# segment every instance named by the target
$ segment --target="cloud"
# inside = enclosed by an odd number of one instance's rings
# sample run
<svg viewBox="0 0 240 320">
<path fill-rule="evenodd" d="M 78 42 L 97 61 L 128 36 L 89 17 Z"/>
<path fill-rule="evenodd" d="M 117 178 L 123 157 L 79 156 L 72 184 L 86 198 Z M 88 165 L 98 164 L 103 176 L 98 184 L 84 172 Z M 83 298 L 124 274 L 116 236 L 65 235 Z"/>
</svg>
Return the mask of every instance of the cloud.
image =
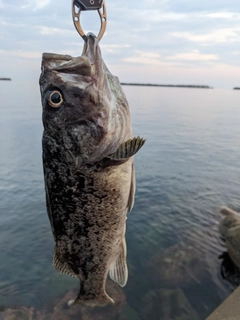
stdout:
<svg viewBox="0 0 240 320">
<path fill-rule="evenodd" d="M 6 21 L 4 21 L 0 16 L 0 25 L 7 25 Z M 1 1 L 0 3 L 0 8 L 1 6 Z"/>
<path fill-rule="evenodd" d="M 107 1 L 108 21 L 107 31 L 100 43 L 104 59 L 109 66 L 118 65 L 121 77 L 129 78 L 129 70 L 133 69 L 138 73 L 140 81 L 145 78 L 145 73 L 149 72 L 149 82 L 154 73 L 158 78 L 161 72 L 165 75 L 162 81 L 169 79 L 175 82 L 176 70 L 179 74 L 179 80 L 184 71 L 188 74 L 189 84 L 196 75 L 195 69 L 206 71 L 203 76 L 207 76 L 207 69 L 218 84 L 220 74 L 228 87 L 230 82 L 225 80 L 223 72 L 216 76 L 212 72 L 214 66 L 223 63 L 232 70 L 239 67 L 240 17 L 238 1 L 234 0 L 219 0 L 209 1 L 204 4 L 198 1 L 186 0 L 130 0 L 121 5 L 115 1 Z M 42 52 L 46 51 L 74 55 L 80 55 L 84 43 L 77 33 L 72 23 L 71 10 L 71 1 L 47 0 L 0 0 L 0 14 L 1 68 L 9 67 L 18 78 L 17 68 L 22 64 L 18 61 L 23 60 L 23 65 L 36 65 L 32 72 L 38 72 Z M 95 33 L 99 32 L 99 18 L 96 12 L 84 12 L 81 19 L 82 25 L 85 31 L 89 30 Z M 240 75 L 235 74 L 234 82 L 240 81 Z M 3 63 L 3 61 L 10 61 L 10 63 Z"/>
<path fill-rule="evenodd" d="M 42 53 L 41 52 L 27 51 L 8 51 L 0 50 L 0 54 L 3 55 L 11 56 L 16 57 L 27 59 L 41 59 L 42 55 Z"/>
<path fill-rule="evenodd" d="M 144 0 L 144 5 L 151 6 L 153 6 L 154 4 L 154 6 L 166 4 L 169 0 Z"/>
<path fill-rule="evenodd" d="M 102 44 L 101 47 L 104 48 L 129 48 L 130 46 L 130 44 Z"/>
<path fill-rule="evenodd" d="M 121 49 L 129 48 L 132 46 L 129 44 L 102 44 L 101 46 L 102 50 L 109 53 L 114 54 L 121 52 Z"/>
<path fill-rule="evenodd" d="M 196 34 L 188 32 L 177 32 L 171 33 L 171 36 L 179 38 L 183 38 L 189 41 L 196 42 L 205 42 L 205 43 L 209 42 L 214 43 L 212 42 L 219 43 L 227 43 L 240 42 L 240 28 L 227 28 L 225 29 L 219 29 L 211 31 L 207 33 L 201 34 Z"/>
<path fill-rule="evenodd" d="M 207 13 L 200 15 L 204 18 L 217 19 L 240 19 L 240 15 L 239 13 L 231 12 L 214 12 L 212 13 Z"/>
<path fill-rule="evenodd" d="M 28 0 L 26 4 L 21 6 L 22 9 L 28 8 L 32 8 L 34 12 L 35 11 L 45 8 L 48 5 L 50 4 L 51 0 Z"/>
<path fill-rule="evenodd" d="M 138 19 L 143 20 L 149 22 L 154 22 L 173 21 L 178 21 L 186 19 L 190 18 L 188 17 L 190 16 L 184 13 L 170 12 L 165 12 L 158 10 L 154 9 L 156 10 L 135 10 L 135 17 L 140 18 Z"/>
<path fill-rule="evenodd" d="M 125 58 L 122 60 L 129 63 L 139 64 L 152 65 L 162 65 L 162 63 L 160 60 L 160 54 L 150 52 L 146 52 L 136 51 L 136 53 L 134 56 Z"/>
<path fill-rule="evenodd" d="M 159 22 L 164 21 L 178 21 L 183 20 L 188 18 L 188 15 L 183 13 L 167 12 L 152 11 L 150 15 L 149 16 L 151 21 Z"/>
<path fill-rule="evenodd" d="M 134 16 L 136 17 L 140 17 L 141 20 L 151 22 L 184 21 L 182 20 L 189 21 L 193 21 L 205 19 L 210 20 L 222 19 L 229 20 L 231 19 L 233 21 L 240 20 L 240 14 L 238 13 L 227 11 L 218 11 L 209 13 L 207 12 L 192 12 L 188 13 L 186 12 L 166 11 L 158 9 L 154 9 L 142 10 L 138 10 L 138 9 L 134 11 Z"/>
<path fill-rule="evenodd" d="M 172 60 L 178 60 L 195 61 L 204 61 L 217 60 L 219 59 L 217 55 L 213 54 L 202 54 L 197 50 L 191 50 L 193 51 L 183 53 L 179 53 L 173 56 L 168 57 L 167 59 Z"/>
<path fill-rule="evenodd" d="M 39 26 L 35 28 L 39 29 L 40 33 L 40 34 L 45 35 L 56 35 L 54 34 L 60 35 L 64 35 L 73 34 L 74 30 L 67 30 L 63 28 L 63 29 L 58 28 L 54 28 L 43 26 Z"/>
<path fill-rule="evenodd" d="M 12 21 L 8 22 L 7 22 L 0 17 L 0 25 L 4 26 L 10 28 L 8 27 L 14 28 L 25 27 L 28 25 L 21 23 L 13 23 Z"/>
</svg>

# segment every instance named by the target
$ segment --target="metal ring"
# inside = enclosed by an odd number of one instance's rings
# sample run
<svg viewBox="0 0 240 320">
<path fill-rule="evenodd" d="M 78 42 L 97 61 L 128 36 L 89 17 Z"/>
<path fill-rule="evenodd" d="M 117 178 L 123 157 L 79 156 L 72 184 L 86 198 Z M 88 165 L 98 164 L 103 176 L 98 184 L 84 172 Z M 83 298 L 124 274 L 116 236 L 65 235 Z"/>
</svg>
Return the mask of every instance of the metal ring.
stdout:
<svg viewBox="0 0 240 320">
<path fill-rule="evenodd" d="M 72 5 L 72 12 L 73 22 L 75 27 L 79 34 L 83 39 L 85 41 L 87 41 L 87 37 L 81 26 L 80 21 L 80 16 L 82 11 L 81 8 L 75 5 L 75 0 L 73 0 Z M 98 13 L 100 18 L 101 24 L 101 28 L 97 37 L 98 41 L 100 41 L 105 32 L 107 24 L 107 13 L 106 8 L 105 1 L 103 0 L 103 3 L 101 9 L 98 9 Z M 102 9 L 102 13 L 101 11 Z"/>
</svg>

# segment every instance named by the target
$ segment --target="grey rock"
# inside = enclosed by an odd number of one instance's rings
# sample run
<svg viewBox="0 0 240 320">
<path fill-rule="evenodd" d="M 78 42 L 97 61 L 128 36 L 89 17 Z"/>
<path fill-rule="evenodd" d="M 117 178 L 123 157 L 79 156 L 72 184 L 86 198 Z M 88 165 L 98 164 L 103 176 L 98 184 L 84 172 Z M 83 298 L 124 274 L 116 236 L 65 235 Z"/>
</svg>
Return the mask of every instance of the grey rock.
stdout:
<svg viewBox="0 0 240 320">
<path fill-rule="evenodd" d="M 188 241 L 182 242 L 168 248 L 162 252 L 159 252 L 153 256 L 150 260 L 148 264 L 148 272 L 154 275 L 156 282 L 162 284 L 160 285 L 168 288 L 185 287 L 191 284 L 201 283 L 201 281 L 206 275 L 206 261 L 201 253 L 200 256 L 197 249 Z"/>
<path fill-rule="evenodd" d="M 91 307 L 87 306 L 83 303 L 70 306 L 68 306 L 68 301 L 74 298 L 78 289 L 69 292 L 65 294 L 63 298 L 62 298 L 57 301 L 53 310 L 51 310 L 47 313 L 43 311 L 38 311 L 32 308 L 21 307 L 17 309 L 6 309 L 0 312 L 0 320 L 71 320 L 107 320 L 105 319 L 114 320 L 120 320 L 119 316 L 122 310 L 126 304 L 126 299 L 124 294 L 121 288 L 115 283 L 109 280 L 107 282 L 107 288 L 109 292 L 114 298 L 115 304 L 104 307 Z"/>
<path fill-rule="evenodd" d="M 126 299 L 124 294 L 121 288 L 115 283 L 109 280 L 107 282 L 107 289 L 113 297 L 115 301 L 115 304 L 104 307 L 94 307 L 86 306 L 84 303 L 80 304 L 73 305 L 69 307 L 68 305 L 68 301 L 74 298 L 76 294 L 77 289 L 73 291 L 69 292 L 61 299 L 57 302 L 52 313 L 49 313 L 43 320 L 70 320 L 68 319 L 75 320 L 106 320 L 104 319 L 118 320 L 119 315 L 122 309 L 126 304 Z"/>
<path fill-rule="evenodd" d="M 140 315 L 133 309 L 127 304 L 121 311 L 121 312 L 117 320 L 140 320 Z"/>
<path fill-rule="evenodd" d="M 0 311 L 0 320 L 44 320 L 42 315 L 41 315 L 39 311 L 37 311 L 33 308 L 27 309 L 29 308 L 23 307 L 21 307 L 17 309 L 11 309 L 9 308 L 2 311 Z"/>
<path fill-rule="evenodd" d="M 144 320 L 189 320 L 199 320 L 199 317 L 195 310 L 192 307 L 184 294 L 181 289 L 161 289 L 159 290 L 153 290 L 148 292 L 145 296 L 143 300 L 144 305 L 143 312 Z"/>
</svg>

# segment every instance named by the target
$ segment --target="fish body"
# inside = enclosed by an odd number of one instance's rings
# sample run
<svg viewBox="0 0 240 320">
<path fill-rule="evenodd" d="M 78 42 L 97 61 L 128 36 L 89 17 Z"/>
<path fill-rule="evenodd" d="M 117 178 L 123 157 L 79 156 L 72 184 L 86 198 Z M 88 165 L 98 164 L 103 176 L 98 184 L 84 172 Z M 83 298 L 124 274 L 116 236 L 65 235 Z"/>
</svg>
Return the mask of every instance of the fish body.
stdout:
<svg viewBox="0 0 240 320">
<path fill-rule="evenodd" d="M 59 272 L 80 278 L 80 291 L 75 302 L 85 302 L 91 305 L 104 305 L 114 301 L 105 292 L 105 284 L 108 273 L 112 279 L 122 286 L 126 284 L 128 274 L 126 260 L 126 244 L 125 239 L 126 215 L 133 208 L 135 189 L 134 155 L 141 147 L 146 140 L 133 137 L 130 111 L 125 95 L 122 90 L 118 78 L 112 75 L 102 60 L 100 48 L 95 35 L 89 34 L 81 56 L 76 58 L 69 56 L 53 54 L 43 54 L 42 71 L 40 78 L 40 86 L 43 109 L 43 121 L 44 129 L 42 142 L 44 175 L 47 207 L 48 214 L 56 244 L 53 262 L 54 266 Z"/>
</svg>

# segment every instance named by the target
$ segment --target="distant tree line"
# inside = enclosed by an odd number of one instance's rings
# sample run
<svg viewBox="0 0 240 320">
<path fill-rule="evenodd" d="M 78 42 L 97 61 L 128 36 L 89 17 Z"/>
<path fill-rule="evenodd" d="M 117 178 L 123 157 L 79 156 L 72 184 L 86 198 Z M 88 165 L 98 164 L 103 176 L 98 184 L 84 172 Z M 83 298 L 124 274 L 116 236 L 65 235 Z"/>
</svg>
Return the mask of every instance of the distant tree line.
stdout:
<svg viewBox="0 0 240 320">
<path fill-rule="evenodd" d="M 169 87 L 186 88 L 199 88 L 208 89 L 212 89 L 212 87 L 205 85 L 177 85 L 165 84 L 167 85 L 163 84 L 151 84 L 135 83 L 121 83 L 121 85 L 138 86 L 142 86 L 159 87 Z"/>
</svg>

